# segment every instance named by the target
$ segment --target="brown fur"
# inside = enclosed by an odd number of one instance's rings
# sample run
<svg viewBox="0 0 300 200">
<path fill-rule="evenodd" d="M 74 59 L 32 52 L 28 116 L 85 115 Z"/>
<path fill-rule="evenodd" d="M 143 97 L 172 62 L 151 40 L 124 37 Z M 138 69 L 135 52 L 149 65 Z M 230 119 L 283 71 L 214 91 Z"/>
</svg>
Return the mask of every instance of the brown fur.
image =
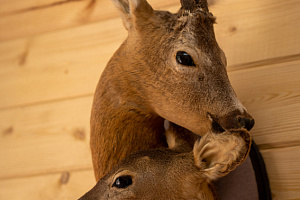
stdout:
<svg viewBox="0 0 300 200">
<path fill-rule="evenodd" d="M 212 200 L 216 198 L 211 182 L 224 176 L 233 170 L 245 160 L 249 152 L 251 144 L 251 138 L 249 134 L 246 130 L 233 130 L 217 134 L 210 132 L 206 134 L 192 146 L 185 140 L 181 138 L 183 133 L 179 133 L 173 125 L 167 132 L 166 136 L 169 141 L 175 141 L 175 146 L 171 149 L 159 149 L 143 151 L 128 156 L 109 173 L 98 182 L 94 188 L 79 200 L 110 199 L 110 200 L 117 199 L 183 199 Z M 114 185 L 118 177 L 129 176 L 133 182 L 124 188 L 119 188 Z"/>
<path fill-rule="evenodd" d="M 128 31 L 128 37 L 110 60 L 100 79 L 95 93 L 91 117 L 91 150 L 96 180 L 100 179 L 125 157 L 133 152 L 167 146 L 163 126 L 164 119 L 171 121 L 187 132 L 203 135 L 210 130 L 217 124 L 226 130 L 235 129 L 246 127 L 245 120 L 249 121 L 253 120 L 239 101 L 228 79 L 226 68 L 226 58 L 216 41 L 213 28 L 214 18 L 208 10 L 206 1 L 198 1 L 188 0 L 182 1 L 184 7 L 174 14 L 166 11 L 159 11 L 153 10 L 146 0 L 113 0 L 120 13 L 125 27 Z M 184 51 L 192 56 L 196 66 L 184 66 L 177 63 L 175 56 L 177 51 Z M 194 2 L 185 6 L 185 2 Z M 240 122 L 237 117 L 244 119 Z"/>
</svg>

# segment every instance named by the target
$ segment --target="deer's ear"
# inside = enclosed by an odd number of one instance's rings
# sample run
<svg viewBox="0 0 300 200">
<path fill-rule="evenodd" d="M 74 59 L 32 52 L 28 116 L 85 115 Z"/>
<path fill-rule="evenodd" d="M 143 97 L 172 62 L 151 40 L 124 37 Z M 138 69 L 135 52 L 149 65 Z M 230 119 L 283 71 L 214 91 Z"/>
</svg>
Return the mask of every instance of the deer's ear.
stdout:
<svg viewBox="0 0 300 200">
<path fill-rule="evenodd" d="M 220 134 L 208 133 L 195 143 L 193 151 L 194 155 L 195 161 L 196 166 L 200 168 L 204 176 L 209 180 L 215 180 L 224 176 L 233 170 L 245 160 L 249 152 L 251 144 L 251 138 L 248 132 L 243 130 L 236 133 L 229 133 L 225 132 Z"/>
<path fill-rule="evenodd" d="M 135 22 L 139 19 L 144 20 L 153 14 L 153 9 L 148 3 L 146 0 L 112 0 L 115 5 L 117 8 L 123 21 L 124 27 L 128 30 L 129 30 L 134 26 Z"/>
</svg>

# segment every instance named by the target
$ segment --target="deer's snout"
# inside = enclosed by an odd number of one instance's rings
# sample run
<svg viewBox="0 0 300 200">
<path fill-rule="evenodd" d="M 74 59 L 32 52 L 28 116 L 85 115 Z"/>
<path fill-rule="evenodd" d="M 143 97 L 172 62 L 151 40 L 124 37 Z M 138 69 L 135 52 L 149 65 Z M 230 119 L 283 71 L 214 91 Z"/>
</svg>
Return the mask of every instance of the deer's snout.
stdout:
<svg viewBox="0 0 300 200">
<path fill-rule="evenodd" d="M 239 129 L 244 128 L 248 130 L 248 131 L 252 129 L 255 123 L 255 121 L 252 116 L 245 111 L 242 113 L 239 111 L 233 111 L 224 116 L 219 117 L 219 116 L 210 115 L 213 121 L 212 124 L 212 129 L 216 132 L 223 132 L 224 130 Z"/>
</svg>

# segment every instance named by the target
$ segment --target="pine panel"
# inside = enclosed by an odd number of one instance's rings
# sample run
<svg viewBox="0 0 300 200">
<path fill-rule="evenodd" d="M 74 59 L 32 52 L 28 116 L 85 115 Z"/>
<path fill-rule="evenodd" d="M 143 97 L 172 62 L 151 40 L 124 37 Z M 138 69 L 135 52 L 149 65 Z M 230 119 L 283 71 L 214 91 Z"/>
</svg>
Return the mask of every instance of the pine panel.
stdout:
<svg viewBox="0 0 300 200">
<path fill-rule="evenodd" d="M 270 185 L 272 194 L 274 200 L 291 200 L 300 199 L 300 174 L 299 170 L 300 166 L 300 148 L 298 145 L 297 147 L 283 148 L 264 150 L 262 150 L 262 154 L 264 158 L 266 165 L 267 170 L 270 181 Z"/>
<path fill-rule="evenodd" d="M 17 5 L 14 1 L 6 0 L 0 2 L 0 41 L 9 40 L 24 37 L 32 37 L 44 33 L 67 28 L 79 26 L 104 20 L 117 17 L 118 14 L 111 0 L 37 0 L 24 0 L 17 3 Z M 163 1 L 157 0 L 149 0 L 149 2 L 155 9 L 165 9 L 170 5 L 177 4 L 179 8 L 179 0 L 173 0 Z"/>
<path fill-rule="evenodd" d="M 100 24 L 93 24 L 73 29 L 68 29 L 63 31 L 41 36 L 34 39 L 23 39 L 5 42 L 0 43 L 0 75 L 1 79 L 0 90 L 0 94 L 3 94 L 0 100 L 0 108 L 30 104 L 38 102 L 71 97 L 84 95 L 93 93 L 101 73 L 109 59 L 125 38 L 126 32 L 122 25 L 121 19 L 107 20 Z M 115 26 L 121 27 L 119 31 L 114 31 Z"/>
<path fill-rule="evenodd" d="M 54 200 L 52 199 L 61 200 L 72 200 L 77 199 L 83 195 L 95 185 L 95 181 L 93 172 L 92 168 L 88 170 L 74 171 L 67 171 L 59 173 L 48 174 L 37 176 L 22 177 L 13 179 L 8 179 L 0 180 L 0 199 L 5 200 L 5 199 L 14 200 Z"/>
<path fill-rule="evenodd" d="M 66 101 L 52 102 L 36 105 L 11 109 L 0 112 L 0 160 L 0 179 L 6 178 L 10 178 L 40 174 L 54 173 L 60 171 L 91 168 L 92 164 L 89 143 L 89 124 L 90 112 L 92 100 L 92 96 L 89 96 Z"/>
</svg>

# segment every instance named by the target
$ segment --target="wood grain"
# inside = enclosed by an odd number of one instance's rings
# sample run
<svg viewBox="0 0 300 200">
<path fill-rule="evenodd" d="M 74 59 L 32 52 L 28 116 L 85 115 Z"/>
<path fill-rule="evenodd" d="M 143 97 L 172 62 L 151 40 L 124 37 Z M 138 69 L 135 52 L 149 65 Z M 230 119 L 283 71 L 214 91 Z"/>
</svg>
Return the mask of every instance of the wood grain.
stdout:
<svg viewBox="0 0 300 200">
<path fill-rule="evenodd" d="M 0 41 L 9 40 L 24 37 L 32 37 L 44 33 L 67 28 L 79 26 L 86 24 L 97 22 L 107 19 L 113 18 L 118 16 L 117 10 L 114 7 L 113 3 L 109 0 L 48 0 L 44 1 L 26 0 L 21 2 L 17 7 L 13 1 L 4 0 L 6 1 L 0 3 Z M 179 8 L 179 0 L 173 0 L 163 1 L 157 0 L 148 0 L 154 8 L 161 9 L 165 9 L 171 5 L 177 4 Z"/>
<path fill-rule="evenodd" d="M 217 23 L 215 27 L 216 37 L 227 56 L 229 65 L 234 65 L 273 58 L 286 56 L 295 55 L 300 53 L 300 38 L 297 36 L 300 32 L 300 24 L 299 11 L 300 1 L 295 0 L 291 1 L 274 1 L 274 0 L 258 1 L 223 0 L 225 1 L 218 1 L 211 9 L 217 17 Z"/>
<path fill-rule="evenodd" d="M 6 178 L 51 173 L 68 170 L 91 168 L 92 166 L 89 144 L 89 121 L 92 98 L 92 96 L 66 101 L 53 102 L 25 107 L 16 108 L 0 112 L 0 161 L 0 179 Z"/>
<path fill-rule="evenodd" d="M 268 174 L 270 180 L 270 184 L 272 195 L 274 200 L 293 200 L 300 199 L 300 174 L 299 170 L 300 162 L 300 147 L 298 146 L 296 147 L 285 148 L 264 150 L 263 149 L 262 154 L 265 161 Z"/>
<path fill-rule="evenodd" d="M 125 38 L 126 33 L 122 26 L 122 22 L 118 19 L 105 21 L 98 27 L 99 24 L 93 24 L 74 29 L 70 29 L 59 32 L 43 35 L 33 39 L 25 39 L 2 42 L 0 45 L 0 66 L 4 66 L 0 70 L 1 83 L 0 86 L 0 94 L 5 94 L 0 100 L 0 107 L 2 108 L 58 99 L 83 95 L 93 93 L 100 75 L 109 59 Z M 116 25 L 121 29 L 117 32 L 112 31 Z"/>
<path fill-rule="evenodd" d="M 0 199 L 3 200 L 7 199 L 12 200 L 24 200 L 28 199 L 33 200 L 54 200 L 52 199 L 61 200 L 72 200 L 77 199 L 84 194 L 95 185 L 95 181 L 93 172 L 92 168 L 88 170 L 72 171 L 68 171 L 38 176 L 34 176 L 19 178 L 0 180 Z"/>
<path fill-rule="evenodd" d="M 10 0 L 1 0 L 0 15 L 11 14 L 21 10 L 30 10 L 30 8 L 40 7 L 44 7 L 46 5 L 50 5 L 58 2 L 61 0 L 45 0 L 41 1 L 31 0 L 24 0 L 20 1 L 17 3 L 15 3 Z"/>
</svg>

